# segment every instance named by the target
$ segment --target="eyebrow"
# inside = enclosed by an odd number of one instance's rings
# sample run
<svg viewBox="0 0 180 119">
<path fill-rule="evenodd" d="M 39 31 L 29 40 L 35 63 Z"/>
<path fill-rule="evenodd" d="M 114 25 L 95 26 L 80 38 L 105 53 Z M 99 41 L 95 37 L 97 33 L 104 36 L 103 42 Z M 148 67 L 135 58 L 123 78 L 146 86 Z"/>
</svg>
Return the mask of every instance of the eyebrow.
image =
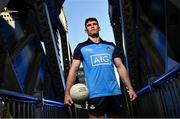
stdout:
<svg viewBox="0 0 180 119">
<path fill-rule="evenodd" d="M 98 24 L 96 23 L 90 23 L 85 26 L 90 26 L 91 24 L 96 25 Z"/>
</svg>

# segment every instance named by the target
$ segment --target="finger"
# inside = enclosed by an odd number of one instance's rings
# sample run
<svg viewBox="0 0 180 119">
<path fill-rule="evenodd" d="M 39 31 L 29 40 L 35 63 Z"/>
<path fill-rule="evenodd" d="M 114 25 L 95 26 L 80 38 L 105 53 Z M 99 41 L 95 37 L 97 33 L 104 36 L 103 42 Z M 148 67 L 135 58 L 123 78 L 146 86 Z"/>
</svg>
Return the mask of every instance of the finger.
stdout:
<svg viewBox="0 0 180 119">
<path fill-rule="evenodd" d="M 66 100 L 64 104 L 68 106 L 70 106 L 74 103 L 70 100 L 67 101 Z"/>
<path fill-rule="evenodd" d="M 130 100 L 131 101 L 133 101 L 134 100 L 133 95 L 131 95 Z"/>
<path fill-rule="evenodd" d="M 135 97 L 133 97 L 132 96 L 131 101 L 134 101 L 135 99 Z"/>
<path fill-rule="evenodd" d="M 71 106 L 73 104 L 69 103 L 65 103 L 65 106 Z"/>
<path fill-rule="evenodd" d="M 133 96 L 130 92 L 129 95 L 130 100 L 132 100 Z"/>
<path fill-rule="evenodd" d="M 136 98 L 137 97 L 136 94 L 133 94 L 131 100 L 132 101 L 134 101 Z"/>
</svg>

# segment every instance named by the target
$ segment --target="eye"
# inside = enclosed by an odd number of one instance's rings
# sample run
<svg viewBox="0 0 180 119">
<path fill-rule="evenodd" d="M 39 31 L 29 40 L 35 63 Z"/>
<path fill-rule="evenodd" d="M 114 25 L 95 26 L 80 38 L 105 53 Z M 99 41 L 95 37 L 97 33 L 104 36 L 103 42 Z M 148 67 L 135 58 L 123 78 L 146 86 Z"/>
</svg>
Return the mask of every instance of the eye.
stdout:
<svg viewBox="0 0 180 119">
<path fill-rule="evenodd" d="M 87 27 L 91 26 L 91 24 L 87 24 Z"/>
</svg>

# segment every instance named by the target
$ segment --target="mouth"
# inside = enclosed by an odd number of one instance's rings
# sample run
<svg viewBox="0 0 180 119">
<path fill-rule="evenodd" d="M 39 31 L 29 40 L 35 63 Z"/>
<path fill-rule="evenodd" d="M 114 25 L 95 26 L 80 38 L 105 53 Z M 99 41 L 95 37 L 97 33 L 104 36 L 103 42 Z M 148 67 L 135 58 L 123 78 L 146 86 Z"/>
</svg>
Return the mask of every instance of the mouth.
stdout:
<svg viewBox="0 0 180 119">
<path fill-rule="evenodd" d="M 91 29 L 91 31 L 98 31 L 95 29 Z"/>
</svg>

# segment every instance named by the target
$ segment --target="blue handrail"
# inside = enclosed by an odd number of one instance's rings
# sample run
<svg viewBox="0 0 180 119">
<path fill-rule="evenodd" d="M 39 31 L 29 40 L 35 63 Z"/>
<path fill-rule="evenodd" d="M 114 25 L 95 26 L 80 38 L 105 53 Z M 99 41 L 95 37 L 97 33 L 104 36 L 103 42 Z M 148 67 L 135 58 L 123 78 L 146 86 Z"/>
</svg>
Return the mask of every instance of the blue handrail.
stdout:
<svg viewBox="0 0 180 119">
<path fill-rule="evenodd" d="M 180 65 L 178 65 L 173 68 L 168 72 L 164 74 L 160 77 L 158 78 L 154 81 L 150 83 L 149 83 L 138 91 L 137 92 L 138 97 L 139 96 L 145 93 L 150 92 L 151 92 L 153 88 L 157 87 L 171 78 L 172 78 L 179 74 L 180 72 Z"/>
<path fill-rule="evenodd" d="M 170 79 L 172 77 L 173 79 L 174 76 L 179 74 L 180 72 L 180 65 L 179 65 L 175 67 L 171 70 L 165 74 L 163 75 L 159 78 L 153 82 L 152 82 L 151 86 L 154 87 L 156 87 Z"/>
<path fill-rule="evenodd" d="M 38 98 L 24 94 L 15 92 L 2 89 L 0 89 L 0 97 L 10 98 L 14 99 L 18 100 L 16 99 L 23 101 L 21 102 L 27 101 L 25 102 L 30 101 L 35 103 L 38 102 Z M 64 104 L 61 102 L 60 102 L 49 100 L 42 98 L 43 104 L 57 107 L 64 107 Z"/>
<path fill-rule="evenodd" d="M 60 107 L 64 107 L 64 103 L 50 100 L 43 99 L 43 103 L 50 106 Z"/>
<path fill-rule="evenodd" d="M 51 100 L 44 99 L 42 95 L 40 93 L 42 92 L 38 92 L 39 95 L 34 96 L 36 97 L 20 93 L 7 90 L 3 89 L 0 89 L 0 111 L 3 111 L 4 116 L 0 114 L 0 118 L 3 117 L 8 117 L 8 114 L 6 113 L 10 113 L 11 116 L 16 118 L 23 117 L 27 117 L 34 118 L 34 117 L 38 118 L 57 117 L 67 117 L 68 113 L 67 113 L 63 103 Z"/>
<path fill-rule="evenodd" d="M 2 89 L 0 89 L 0 97 L 12 98 L 21 100 L 30 101 L 36 101 L 39 99 L 28 95 L 27 95 L 20 93 L 15 92 Z"/>
</svg>

